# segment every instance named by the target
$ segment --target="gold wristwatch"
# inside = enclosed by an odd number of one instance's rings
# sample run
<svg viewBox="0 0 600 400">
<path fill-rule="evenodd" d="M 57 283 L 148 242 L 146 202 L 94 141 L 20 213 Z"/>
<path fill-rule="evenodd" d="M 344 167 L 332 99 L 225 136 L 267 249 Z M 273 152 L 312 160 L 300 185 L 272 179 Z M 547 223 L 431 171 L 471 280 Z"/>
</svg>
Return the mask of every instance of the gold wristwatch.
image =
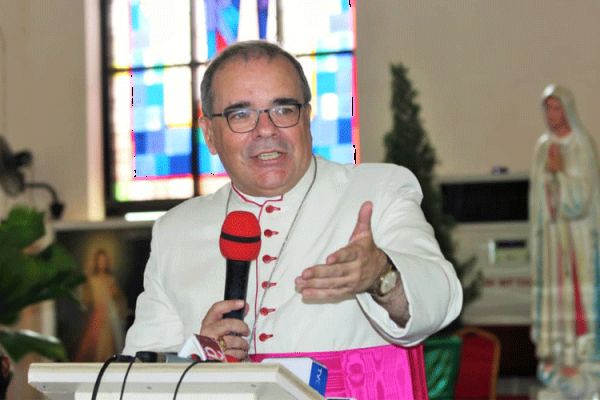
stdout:
<svg viewBox="0 0 600 400">
<path fill-rule="evenodd" d="M 367 292 L 378 297 L 382 297 L 390 293 L 395 287 L 398 281 L 399 274 L 390 258 L 386 255 L 388 263 L 386 268 L 383 272 L 376 280 L 373 285 L 369 288 Z"/>
</svg>

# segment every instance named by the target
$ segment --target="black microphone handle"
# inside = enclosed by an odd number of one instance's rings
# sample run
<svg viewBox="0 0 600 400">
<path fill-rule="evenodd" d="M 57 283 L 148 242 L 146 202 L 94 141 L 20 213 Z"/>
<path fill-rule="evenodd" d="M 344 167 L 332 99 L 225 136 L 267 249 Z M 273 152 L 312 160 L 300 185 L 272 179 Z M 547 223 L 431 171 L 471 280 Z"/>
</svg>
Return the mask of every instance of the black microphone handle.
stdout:
<svg viewBox="0 0 600 400">
<path fill-rule="evenodd" d="M 233 299 L 246 301 L 247 289 L 250 265 L 250 261 L 241 261 L 226 259 L 226 277 L 224 299 L 227 300 L 233 300 Z M 234 310 L 223 315 L 223 318 L 235 318 L 243 321 L 245 307 L 243 307 L 239 310 Z"/>
</svg>

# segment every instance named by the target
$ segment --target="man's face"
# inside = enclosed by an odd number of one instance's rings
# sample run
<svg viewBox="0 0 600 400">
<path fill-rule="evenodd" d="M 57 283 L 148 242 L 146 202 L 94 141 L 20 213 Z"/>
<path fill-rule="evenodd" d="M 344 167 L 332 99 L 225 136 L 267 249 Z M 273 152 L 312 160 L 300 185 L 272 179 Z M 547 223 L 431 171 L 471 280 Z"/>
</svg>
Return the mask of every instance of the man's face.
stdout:
<svg viewBox="0 0 600 400">
<path fill-rule="evenodd" d="M 296 126 L 285 128 L 278 128 L 270 121 L 268 113 L 261 113 L 256 128 L 246 133 L 237 133 L 230 130 L 225 117 L 203 118 L 200 122 L 208 148 L 212 154 L 218 154 L 234 185 L 247 195 L 270 197 L 282 194 L 294 187 L 307 170 L 311 160 L 312 150 L 312 138 L 310 132 L 310 105 L 300 108 L 300 119 Z M 235 58 L 227 62 L 214 76 L 213 85 L 214 100 L 212 109 L 214 113 L 221 113 L 225 110 L 236 108 L 264 109 L 291 102 L 304 103 L 303 96 L 296 71 L 289 61 L 282 57 L 269 58 L 261 57 L 246 61 L 242 58 Z"/>
<path fill-rule="evenodd" d="M 569 129 L 569 125 L 565 115 L 564 109 L 561 102 L 557 98 L 553 97 L 548 97 L 545 102 L 546 118 L 549 127 L 554 133 L 564 128 Z"/>
</svg>

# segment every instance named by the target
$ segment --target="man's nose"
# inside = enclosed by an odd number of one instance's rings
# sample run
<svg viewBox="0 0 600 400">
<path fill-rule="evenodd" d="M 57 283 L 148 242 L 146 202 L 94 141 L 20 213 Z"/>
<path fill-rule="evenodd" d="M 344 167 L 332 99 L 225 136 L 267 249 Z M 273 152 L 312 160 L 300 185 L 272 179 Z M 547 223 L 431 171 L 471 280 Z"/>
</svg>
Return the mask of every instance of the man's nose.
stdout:
<svg viewBox="0 0 600 400">
<path fill-rule="evenodd" d="M 262 137 L 266 137 L 274 135 L 277 131 L 277 127 L 273 123 L 270 118 L 267 110 L 261 110 L 258 117 L 257 125 L 255 129 L 256 135 Z"/>
</svg>

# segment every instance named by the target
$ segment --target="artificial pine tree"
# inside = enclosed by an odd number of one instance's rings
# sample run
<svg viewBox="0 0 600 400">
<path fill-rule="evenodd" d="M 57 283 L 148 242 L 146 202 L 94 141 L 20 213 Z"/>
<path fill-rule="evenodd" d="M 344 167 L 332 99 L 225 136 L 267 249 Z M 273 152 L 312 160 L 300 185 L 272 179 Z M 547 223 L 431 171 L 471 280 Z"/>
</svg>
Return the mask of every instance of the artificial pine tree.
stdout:
<svg viewBox="0 0 600 400">
<path fill-rule="evenodd" d="M 414 173 L 420 184 L 423 192 L 422 209 L 427 220 L 433 227 L 435 236 L 446 259 L 452 263 L 463 286 L 463 305 L 470 303 L 479 295 L 482 281 L 482 273 L 474 274 L 475 257 L 461 263 L 454 257 L 454 244 L 451 238 L 451 231 L 454 225 L 453 218 L 443 212 L 441 193 L 434 181 L 434 168 L 437 161 L 435 152 L 429 141 L 420 119 L 420 107 L 416 102 L 417 93 L 407 76 L 407 69 L 401 64 L 391 65 L 393 91 L 391 105 L 393 113 L 393 123 L 392 130 L 385 135 L 384 140 L 386 151 L 385 162 L 392 163 L 406 167 Z M 453 327 L 461 323 L 459 317 Z"/>
</svg>

